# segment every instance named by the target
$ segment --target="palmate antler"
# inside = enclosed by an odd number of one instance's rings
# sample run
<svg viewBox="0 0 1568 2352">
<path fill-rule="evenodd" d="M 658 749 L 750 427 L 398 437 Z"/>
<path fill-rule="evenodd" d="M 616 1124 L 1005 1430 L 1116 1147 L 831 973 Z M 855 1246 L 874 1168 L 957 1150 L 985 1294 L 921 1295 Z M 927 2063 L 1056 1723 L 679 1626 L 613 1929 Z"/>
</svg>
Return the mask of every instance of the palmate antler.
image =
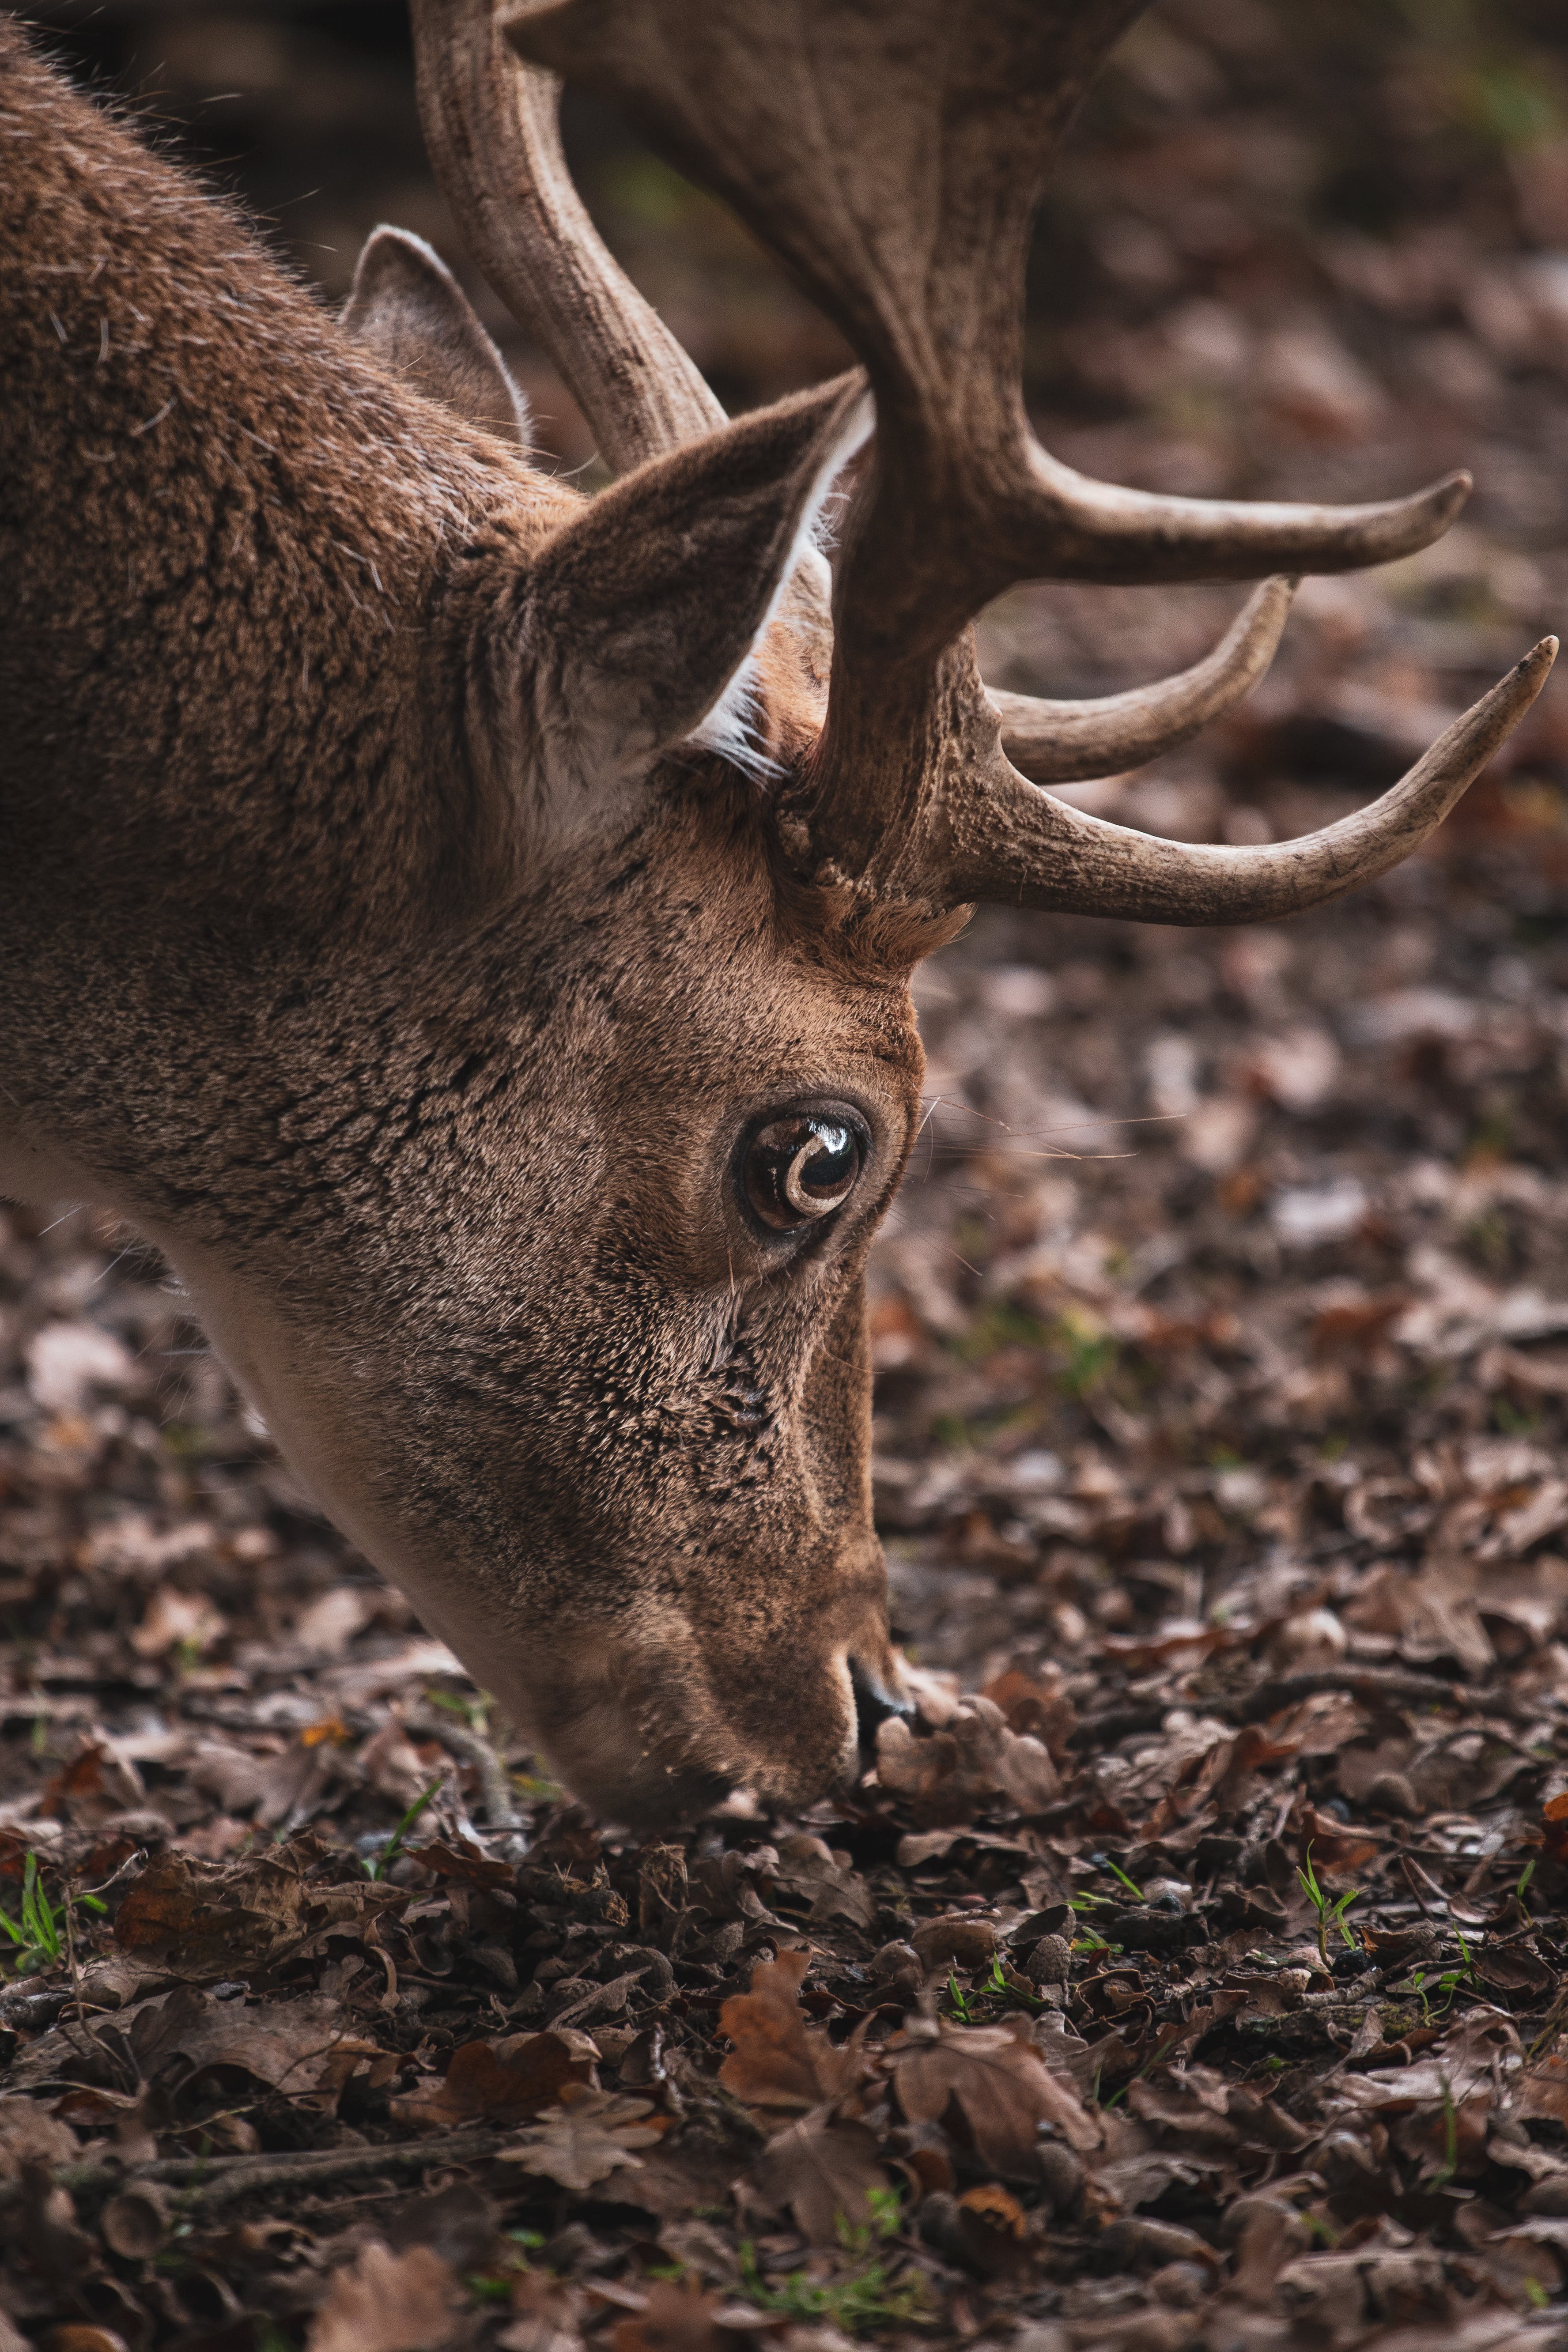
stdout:
<svg viewBox="0 0 1568 2352">
<path fill-rule="evenodd" d="M 689 362 L 615 268 L 566 183 L 554 132 L 552 72 L 571 76 L 619 104 L 676 163 L 728 199 L 838 325 L 866 366 L 877 404 L 875 455 L 848 515 L 834 608 L 830 698 L 816 755 L 779 810 L 781 837 L 802 874 L 866 899 L 950 908 L 982 898 L 1175 922 L 1246 921 L 1316 904 L 1385 871 L 1438 823 L 1540 689 L 1556 646 L 1546 640 L 1382 800 L 1318 835 L 1260 848 L 1195 847 L 1136 834 L 1079 813 L 1032 783 L 1110 772 L 1178 741 L 1243 693 L 1271 654 L 1288 602 L 1284 583 L 1270 583 L 1205 665 L 1135 696 L 1068 707 L 985 693 L 968 624 L 988 599 L 1024 577 L 1156 583 L 1354 568 L 1411 553 L 1442 533 L 1468 492 L 1462 475 L 1401 500 L 1342 509 L 1166 498 L 1090 482 L 1046 453 L 1029 431 L 1021 392 L 1022 287 L 1029 226 L 1051 153 L 1087 84 L 1144 0 L 532 0 L 504 17 L 503 37 L 534 70 L 510 74 L 487 0 L 425 8 L 418 29 L 426 120 L 438 169 L 483 267 L 552 352 L 614 463 L 628 464 L 721 421 Z"/>
</svg>

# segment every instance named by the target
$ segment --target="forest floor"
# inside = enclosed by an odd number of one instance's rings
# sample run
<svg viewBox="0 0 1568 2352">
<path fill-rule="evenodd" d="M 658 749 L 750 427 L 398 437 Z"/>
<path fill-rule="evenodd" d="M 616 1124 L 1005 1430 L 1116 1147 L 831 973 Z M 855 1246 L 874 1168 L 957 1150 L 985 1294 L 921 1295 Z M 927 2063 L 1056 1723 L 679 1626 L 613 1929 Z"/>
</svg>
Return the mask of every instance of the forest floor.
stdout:
<svg viewBox="0 0 1568 2352">
<path fill-rule="evenodd" d="M 313 1508 L 242 1407 L 151 1255 L 88 1212 L 0 1212 L 0 2352 L 416 2352 L 443 2345 L 538 2352 L 834 2352 L 850 2341 L 1014 2344 L 1023 2352 L 1539 2352 L 1568 2337 L 1568 697 L 1555 690 L 1425 853 L 1360 898 L 1279 929 L 1199 934 L 989 912 L 918 978 L 931 1110 L 915 1164 L 872 1263 L 878 1510 L 921 1709 L 850 1798 L 784 1821 L 742 1806 L 655 1843 L 608 1833 L 552 1786 L 447 1653 Z M 1277 669 L 1245 711 L 1162 767 L 1078 795 L 1125 822 L 1196 840 L 1284 838 L 1364 800 L 1568 607 L 1568 114 L 1482 141 L 1476 110 L 1551 93 L 1562 50 L 1429 48 L 1396 27 L 1334 117 L 1332 44 L 1289 68 L 1300 12 L 1190 7 L 1139 37 L 1064 176 L 1071 312 L 1039 333 L 1041 430 L 1089 469 L 1197 492 L 1363 494 L 1474 462 L 1477 504 L 1442 547 L 1370 579 L 1307 583 Z M 1235 609 L 1236 593 L 1033 589 L 989 617 L 987 674 L 1009 685 L 1096 692 L 1191 660 Z M 1340 134 L 1401 199 L 1367 226 L 1323 187 Z"/>
</svg>

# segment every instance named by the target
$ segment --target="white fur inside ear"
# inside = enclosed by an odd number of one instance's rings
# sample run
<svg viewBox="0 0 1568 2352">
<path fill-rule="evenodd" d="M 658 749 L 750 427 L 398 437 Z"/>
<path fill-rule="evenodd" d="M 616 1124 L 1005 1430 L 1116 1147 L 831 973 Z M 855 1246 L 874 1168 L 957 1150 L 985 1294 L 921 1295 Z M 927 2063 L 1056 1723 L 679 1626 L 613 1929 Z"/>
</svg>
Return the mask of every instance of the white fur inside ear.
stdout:
<svg viewBox="0 0 1568 2352">
<path fill-rule="evenodd" d="M 763 782 L 781 772 L 779 766 L 763 748 L 757 727 L 760 695 L 755 654 L 748 652 L 723 688 L 722 694 L 688 741 L 707 751 L 721 754 L 756 782 Z"/>
<path fill-rule="evenodd" d="M 874 402 L 868 392 L 847 415 L 843 428 L 823 460 L 801 512 L 791 547 L 773 593 L 754 632 L 751 646 L 688 741 L 703 750 L 719 753 L 759 782 L 779 773 L 778 765 L 762 750 L 756 725 L 759 698 L 755 648 L 772 624 L 796 569 L 804 566 L 821 575 L 817 583 L 825 608 L 829 595 L 828 566 L 821 551 L 833 484 L 839 472 L 869 437 L 875 424 Z"/>
</svg>

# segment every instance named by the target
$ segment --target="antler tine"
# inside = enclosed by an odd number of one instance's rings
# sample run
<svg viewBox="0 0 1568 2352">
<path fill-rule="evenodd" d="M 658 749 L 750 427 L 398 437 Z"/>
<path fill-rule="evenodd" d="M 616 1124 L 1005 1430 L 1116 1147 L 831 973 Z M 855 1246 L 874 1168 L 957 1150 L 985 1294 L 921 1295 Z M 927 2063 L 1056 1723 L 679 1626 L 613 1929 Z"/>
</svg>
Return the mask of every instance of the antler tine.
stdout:
<svg viewBox="0 0 1568 2352">
<path fill-rule="evenodd" d="M 764 8 L 737 0 L 524 0 L 505 32 L 521 54 L 581 79 L 619 103 L 673 159 L 727 198 L 837 322 L 868 369 L 879 415 L 873 462 L 849 511 L 834 605 L 835 647 L 827 721 L 808 776 L 780 826 L 800 867 L 876 898 L 900 887 L 927 901 L 948 894 L 911 844 L 934 845 L 942 803 L 982 785 L 985 763 L 965 781 L 969 754 L 993 724 L 963 630 L 986 600 L 1025 576 L 1154 582 L 1350 569 L 1415 551 L 1443 531 L 1468 492 L 1462 475 L 1405 499 L 1359 507 L 1204 502 L 1092 483 L 1041 449 L 1027 425 L 1021 392 L 1023 276 L 1031 219 L 1052 150 L 1102 59 L 1146 0 L 797 0 Z"/>
<path fill-rule="evenodd" d="M 412 0 L 418 97 L 425 138 L 437 175 L 475 259 L 517 319 L 547 351 L 597 437 L 603 457 L 616 474 L 724 425 L 725 413 L 691 361 L 605 247 L 569 177 L 559 138 L 559 79 L 524 63 L 503 43 L 492 0 Z"/>
<path fill-rule="evenodd" d="M 987 688 L 987 700 L 1001 720 L 1001 746 L 1012 765 L 1037 784 L 1061 782 L 1119 773 L 1173 750 L 1245 698 L 1268 667 L 1287 620 L 1297 582 L 1277 576 L 1259 584 L 1215 649 L 1195 665 L 1156 684 L 1095 699 L 1063 701 Z"/>
<path fill-rule="evenodd" d="M 1454 722 L 1419 762 L 1379 800 L 1311 835 L 1266 846 L 1240 848 L 1180 843 L 1146 835 L 1090 816 L 1030 784 L 994 749 L 984 790 L 962 795 L 945 814 L 942 863 L 947 903 L 962 906 L 982 899 L 1178 925 L 1256 922 L 1321 905 L 1374 879 L 1415 849 L 1443 819 L 1511 731 L 1542 688 L 1558 649 L 1554 636 L 1536 646 L 1496 688 Z"/>
<path fill-rule="evenodd" d="M 1018 577 L 1110 581 L 1252 578 L 1266 571 L 1348 569 L 1413 551 L 1446 528 L 1469 488 L 1458 475 L 1405 499 L 1345 509 L 1173 499 L 1093 483 L 1044 452 L 1030 435 L 1021 399 L 1022 285 L 1029 227 L 1052 152 L 1095 70 L 1148 0 L 889 0 L 881 6 L 810 0 L 763 9 L 742 0 L 524 0 L 504 25 L 514 48 L 612 97 L 691 173 L 723 194 L 836 320 L 868 369 L 878 403 L 879 463 L 854 544 L 854 580 L 842 608 L 894 658 L 941 649 L 990 596 Z"/>
</svg>

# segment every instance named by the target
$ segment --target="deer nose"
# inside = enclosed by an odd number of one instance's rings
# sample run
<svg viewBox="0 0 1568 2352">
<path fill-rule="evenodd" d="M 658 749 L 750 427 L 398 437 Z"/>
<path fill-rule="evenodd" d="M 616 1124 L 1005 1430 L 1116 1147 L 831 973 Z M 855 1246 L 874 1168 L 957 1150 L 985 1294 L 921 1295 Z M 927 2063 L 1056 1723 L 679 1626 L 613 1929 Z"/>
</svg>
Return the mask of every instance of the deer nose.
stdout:
<svg viewBox="0 0 1568 2352">
<path fill-rule="evenodd" d="M 914 1711 L 909 1700 L 890 1694 L 879 1677 L 853 1658 L 849 1661 L 849 1671 L 856 1709 L 858 1740 L 863 1767 L 874 1760 L 877 1731 L 881 1723 L 892 1717 L 910 1717 Z"/>
</svg>

